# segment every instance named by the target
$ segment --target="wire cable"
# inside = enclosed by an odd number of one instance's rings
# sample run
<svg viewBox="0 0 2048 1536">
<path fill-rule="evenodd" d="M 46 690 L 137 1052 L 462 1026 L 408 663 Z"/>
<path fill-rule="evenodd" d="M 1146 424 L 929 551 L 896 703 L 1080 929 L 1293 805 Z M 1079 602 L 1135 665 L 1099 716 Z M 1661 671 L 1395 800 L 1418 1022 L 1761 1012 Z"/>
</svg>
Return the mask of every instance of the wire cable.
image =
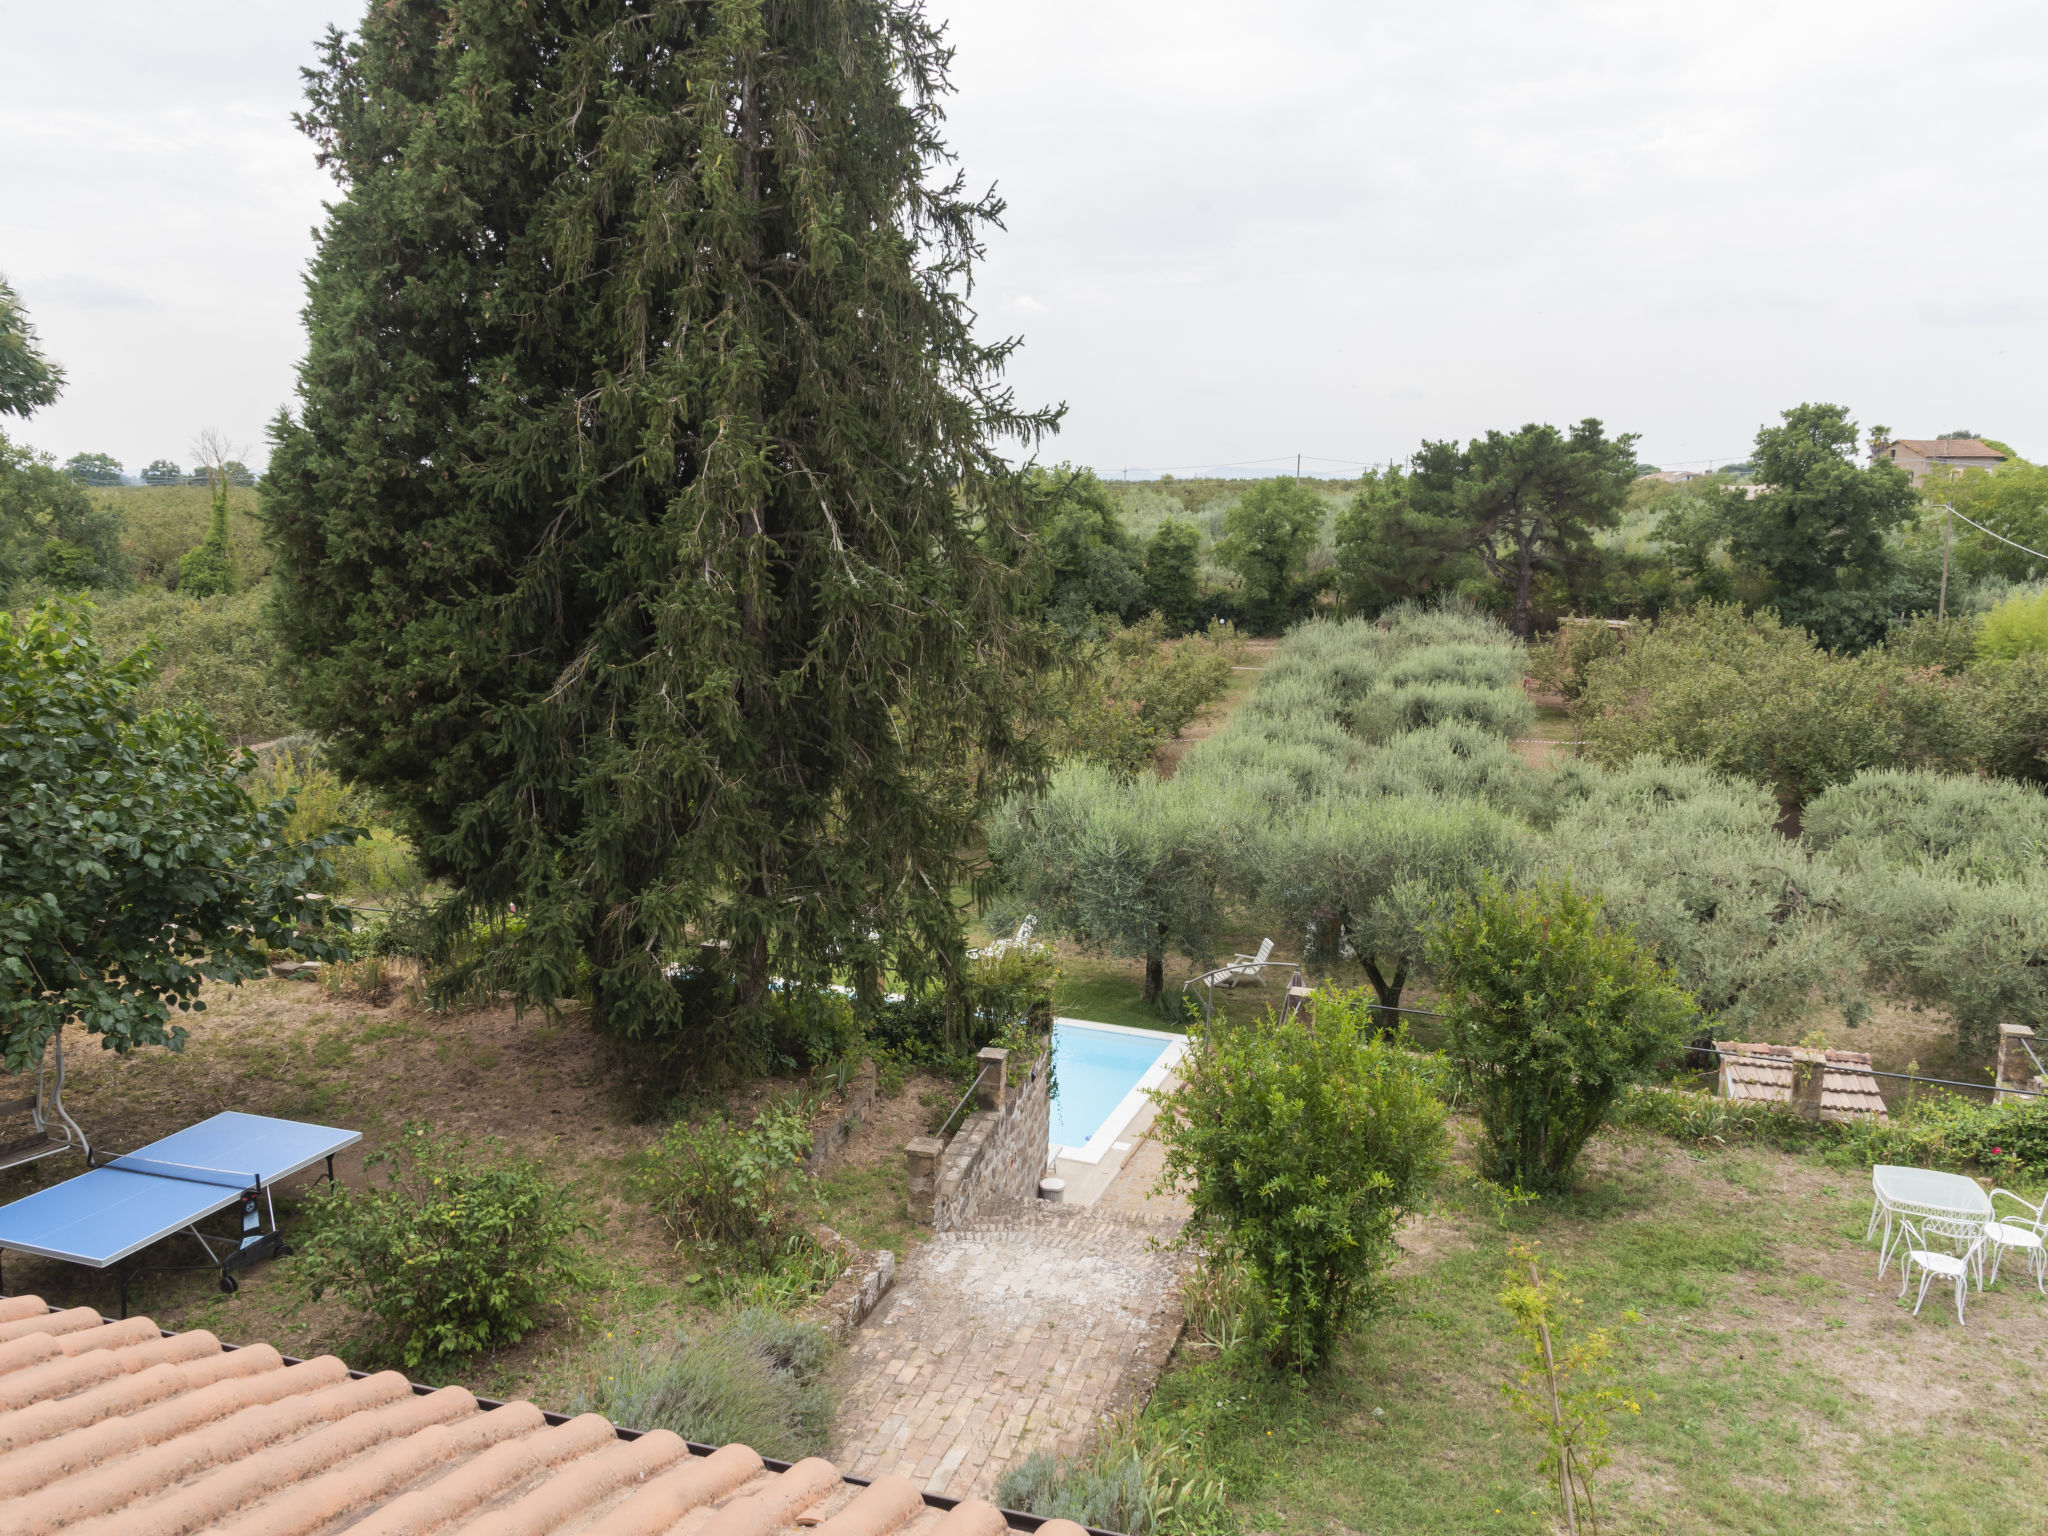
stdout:
<svg viewBox="0 0 2048 1536">
<path fill-rule="evenodd" d="M 1954 516 L 1969 525 L 2035 558 L 2048 561 L 2048 554 L 2030 548 L 1975 521 L 1952 507 L 1946 507 Z"/>
</svg>

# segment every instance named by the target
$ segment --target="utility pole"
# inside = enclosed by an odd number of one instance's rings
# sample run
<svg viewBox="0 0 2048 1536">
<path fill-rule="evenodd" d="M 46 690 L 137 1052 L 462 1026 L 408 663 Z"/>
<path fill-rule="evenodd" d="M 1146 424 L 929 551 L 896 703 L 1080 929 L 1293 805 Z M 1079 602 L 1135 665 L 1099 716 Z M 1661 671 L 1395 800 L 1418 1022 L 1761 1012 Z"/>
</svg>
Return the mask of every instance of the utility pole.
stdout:
<svg viewBox="0 0 2048 1536">
<path fill-rule="evenodd" d="M 1948 584 L 1954 513 L 1953 505 L 1943 503 L 1945 512 L 1943 562 L 1937 613 L 1938 622 L 1945 621 L 1946 588 Z"/>
<path fill-rule="evenodd" d="M 1296 477 L 1297 481 L 1301 476 L 1302 455 L 1298 452 L 1297 457 L 1297 465 Z"/>
</svg>

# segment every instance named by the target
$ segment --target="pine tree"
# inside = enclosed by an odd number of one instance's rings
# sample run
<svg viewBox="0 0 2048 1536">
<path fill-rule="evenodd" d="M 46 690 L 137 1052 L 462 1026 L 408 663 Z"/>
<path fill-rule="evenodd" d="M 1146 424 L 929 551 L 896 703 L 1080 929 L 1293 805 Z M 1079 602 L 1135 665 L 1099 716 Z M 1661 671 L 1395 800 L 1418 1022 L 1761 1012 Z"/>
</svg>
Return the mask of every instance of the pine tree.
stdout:
<svg viewBox="0 0 2048 1536">
<path fill-rule="evenodd" d="M 960 940 L 952 894 L 980 805 L 1020 760 L 1011 682 L 1034 666 L 1022 609 L 1034 591 L 1031 495 L 995 450 L 1004 438 L 1032 443 L 1056 418 L 1018 412 L 999 377 L 1011 345 L 972 339 L 968 279 L 999 201 L 966 195 L 939 132 L 951 52 L 910 0 L 599 0 L 573 7 L 379 0 L 353 38 L 330 32 L 301 122 L 342 187 L 313 264 L 299 419 L 279 418 L 263 493 L 282 564 L 280 617 L 308 722 L 329 733 L 338 764 L 397 803 L 431 870 L 455 888 L 447 923 L 521 909 L 497 984 L 543 1001 L 589 987 L 599 1026 L 627 1040 L 731 1063 L 752 1037 L 742 1026 L 705 1035 L 694 997 L 713 996 L 720 1021 L 756 1018 L 772 977 L 817 983 L 849 951 L 914 978 L 950 973 Z M 702 988 L 678 988 L 664 966 L 702 956 Z"/>
</svg>

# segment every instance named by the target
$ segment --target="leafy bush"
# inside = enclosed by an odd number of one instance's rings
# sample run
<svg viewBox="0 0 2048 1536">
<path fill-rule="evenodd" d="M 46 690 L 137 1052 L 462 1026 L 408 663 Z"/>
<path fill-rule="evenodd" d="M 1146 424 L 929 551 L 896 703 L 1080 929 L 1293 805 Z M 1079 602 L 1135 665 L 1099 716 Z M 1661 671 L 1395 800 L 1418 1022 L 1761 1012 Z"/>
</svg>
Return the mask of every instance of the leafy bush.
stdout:
<svg viewBox="0 0 2048 1536">
<path fill-rule="evenodd" d="M 261 754 L 251 784 L 260 799 L 292 798 L 293 806 L 285 834 L 294 839 L 315 837 L 342 826 L 368 827 L 367 834 L 331 855 L 335 891 L 340 894 L 386 896 L 418 891 L 424 883 L 411 845 L 391 828 L 373 826 L 383 808 L 321 762 L 313 737 L 290 737 Z M 358 944 L 351 944 L 357 953 L 368 953 Z"/>
<path fill-rule="evenodd" d="M 1213 624 L 1208 633 L 1167 641 L 1163 619 L 1155 615 L 1128 626 L 1072 641 L 1065 670 L 1055 674 L 1046 710 L 1049 754 L 1056 759 L 1077 759 L 1127 774 L 1139 770 L 1227 689 L 1243 643 L 1234 633 Z"/>
<path fill-rule="evenodd" d="M 1986 771 L 2038 785 L 2048 784 L 2048 653 L 2032 652 L 2007 662 L 1983 663 L 1971 673 L 1976 695 L 1978 764 Z"/>
<path fill-rule="evenodd" d="M 792 1461 L 825 1451 L 835 1408 L 826 1373 L 834 1348 L 820 1327 L 762 1308 L 746 1308 L 701 1340 L 670 1345 L 652 1340 L 626 1342 L 603 1359 L 595 1386 L 572 1403 L 572 1412 L 598 1411 L 621 1425 L 643 1430 L 666 1429 L 699 1444 L 744 1443 L 764 1455 Z"/>
<path fill-rule="evenodd" d="M 320 959 L 339 958 L 349 914 L 308 894 L 328 884 L 327 852 L 355 836 L 343 827 L 300 841 L 286 835 L 290 803 L 256 804 L 243 784 L 247 757 L 231 751 L 204 717 L 189 709 L 145 712 L 140 706 L 152 663 L 146 650 L 109 663 L 94 636 L 88 608 L 58 601 L 20 622 L 0 612 L 0 1039 L 5 1071 L 18 1072 L 41 1058 L 49 1039 L 72 1019 L 120 1053 L 148 1043 L 179 1049 L 186 1034 L 172 1014 L 205 1009 L 201 986 L 261 975 L 273 947 Z"/>
<path fill-rule="evenodd" d="M 789 987 L 777 989 L 765 1004 L 772 1052 L 784 1070 L 805 1070 L 859 1053 L 862 1036 L 851 999 L 841 993 L 825 989 Z"/>
<path fill-rule="evenodd" d="M 132 647 L 150 638 L 158 644 L 158 666 L 141 700 L 147 706 L 193 703 L 204 709 L 228 736 L 250 742 L 282 737 L 296 728 L 292 695 L 274 671 L 276 644 L 265 616 L 268 588 L 253 588 L 228 596 L 197 599 L 148 587 L 98 602 L 95 627 L 109 649 Z"/>
<path fill-rule="evenodd" d="M 1324 1361 L 1355 1315 L 1375 1303 L 1377 1279 L 1392 1255 L 1394 1226 L 1414 1206 L 1445 1153 L 1445 1109 L 1410 1052 L 1375 1028 L 1371 996 L 1363 991 L 1321 991 L 1312 1023 L 1301 1014 L 1242 1027 L 1219 1024 L 1194 1031 L 1181 1091 L 1159 1098 L 1167 1177 L 1188 1190 L 1198 1222 L 1220 1229 L 1243 1260 L 1270 1316 L 1262 1343 L 1276 1359 L 1306 1370 Z"/>
<path fill-rule="evenodd" d="M 1879 651 L 1856 657 L 1831 657 L 1806 634 L 1767 613 L 1745 614 L 1736 606 L 1706 604 L 1637 633 L 1627 651 L 1592 663 L 1576 714 L 1588 759 L 1617 766 L 1647 752 L 1707 763 L 1723 771 L 1769 785 L 1788 801 L 1803 802 L 1866 768 L 1882 766 L 1962 766 L 1972 759 L 1976 737 L 1974 697 L 1964 681 L 1906 667 Z"/>
<path fill-rule="evenodd" d="M 2030 595 L 2016 594 L 1999 603 L 1982 619 L 1977 636 L 1977 650 L 1980 657 L 1989 660 L 2013 660 L 2022 656 L 2048 652 L 2048 585 Z"/>
<path fill-rule="evenodd" d="M 1516 893 L 1492 886 L 1446 921 L 1433 936 L 1429 956 L 1437 971 L 1448 1054 L 1477 1107 L 1483 1134 L 1483 1171 L 1497 1182 L 1544 1194 L 1569 1190 L 1580 1152 L 1621 1090 L 1687 1037 L 1699 1021 L 1698 1004 L 1674 983 L 1669 971 L 1627 933 L 1604 922 L 1599 900 L 1576 891 L 1568 878 L 1539 881 Z"/>
<path fill-rule="evenodd" d="M 204 539 L 179 558 L 177 585 L 188 597 L 201 598 L 232 594 L 239 585 L 231 541 L 227 482 L 221 478 L 215 483 L 208 530 Z"/>
<path fill-rule="evenodd" d="M 1585 687 L 1587 670 L 1592 663 L 1619 653 L 1623 647 L 1620 634 L 1605 623 L 1564 623 L 1556 632 L 1549 644 L 1530 647 L 1530 674 L 1559 693 L 1569 702 L 1581 697 Z"/>
<path fill-rule="evenodd" d="M 120 521 L 97 504 L 79 484 L 56 468 L 49 456 L 16 444 L 0 433 L 0 592 L 17 601 L 27 594 L 10 590 L 19 584 L 40 582 L 46 587 L 73 593 L 83 587 L 117 587 L 126 584 L 119 549 Z"/>
<path fill-rule="evenodd" d="M 817 1208 L 810 1181 L 802 1166 L 813 1145 L 807 1120 L 792 1103 L 770 1103 L 757 1114 L 751 1126 L 742 1129 L 719 1115 L 697 1124 L 675 1122 L 650 1154 L 646 1182 L 656 1209 L 679 1247 L 757 1271 L 766 1271 L 790 1254 L 811 1244 L 807 1224 Z"/>
<path fill-rule="evenodd" d="M 1625 1090 L 1607 1120 L 1610 1127 L 1642 1129 L 1703 1146 L 1754 1144 L 1789 1150 L 1821 1148 L 1830 1162 L 1859 1168 L 1879 1164 L 1981 1170 L 1990 1176 L 2048 1176 L 2048 1100 L 2015 1098 L 1999 1104 L 1937 1089 L 1892 1105 L 1887 1121 L 1862 1120 L 1846 1123 L 1810 1119 L 1780 1108 L 1689 1090 L 1644 1086 Z"/>
<path fill-rule="evenodd" d="M 491 1143 L 481 1157 L 470 1157 L 467 1146 L 422 1123 L 406 1125 L 397 1147 L 366 1159 L 366 1168 L 389 1167 L 390 1182 L 355 1192 L 340 1184 L 318 1185 L 309 1199 L 308 1234 L 300 1243 L 301 1265 L 316 1299 L 331 1289 L 380 1321 L 385 1343 L 409 1371 L 517 1341 L 534 1328 L 564 1288 L 585 1283 L 569 1249 L 576 1228 L 565 1196 L 536 1163 Z"/>
</svg>

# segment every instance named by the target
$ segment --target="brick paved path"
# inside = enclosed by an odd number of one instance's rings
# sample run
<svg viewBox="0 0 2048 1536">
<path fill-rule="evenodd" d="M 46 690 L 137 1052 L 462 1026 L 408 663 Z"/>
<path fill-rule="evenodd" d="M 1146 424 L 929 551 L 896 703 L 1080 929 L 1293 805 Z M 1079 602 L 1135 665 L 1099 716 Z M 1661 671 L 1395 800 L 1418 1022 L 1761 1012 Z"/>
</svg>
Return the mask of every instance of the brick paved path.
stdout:
<svg viewBox="0 0 2048 1536">
<path fill-rule="evenodd" d="M 905 1261 L 891 1295 L 850 1341 L 841 1366 L 843 1397 L 831 1459 L 859 1475 L 901 1474 L 933 1493 L 986 1497 L 1004 1469 L 1041 1445 L 1072 1455 L 1103 1416 L 1148 1396 L 1181 1326 L 1178 1254 L 1159 1251 L 1185 1219 L 1180 1211 L 1056 1206 L 1036 1202 L 991 1211 L 966 1228 L 938 1235 Z"/>
</svg>

